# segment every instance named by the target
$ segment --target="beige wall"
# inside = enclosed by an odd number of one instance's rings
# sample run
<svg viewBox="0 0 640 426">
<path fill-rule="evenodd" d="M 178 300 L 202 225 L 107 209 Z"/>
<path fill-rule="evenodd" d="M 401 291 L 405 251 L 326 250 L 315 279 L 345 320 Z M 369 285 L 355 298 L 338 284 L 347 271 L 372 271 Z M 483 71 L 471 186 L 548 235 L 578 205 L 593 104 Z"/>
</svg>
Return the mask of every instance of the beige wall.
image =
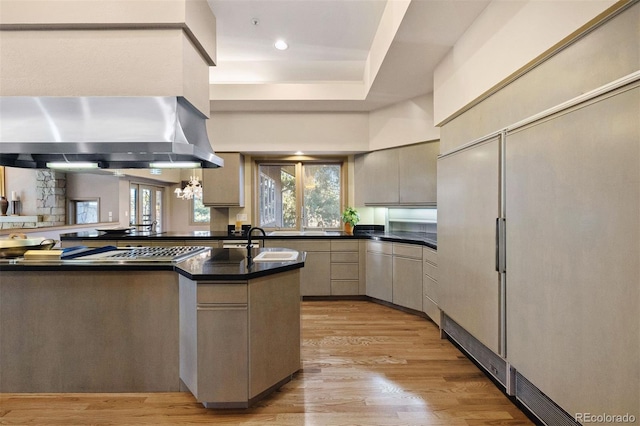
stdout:
<svg viewBox="0 0 640 426">
<path fill-rule="evenodd" d="M 321 153 L 356 153 L 439 139 L 439 129 L 434 127 L 433 108 L 433 94 L 423 95 L 383 108 L 369 112 L 271 112 L 267 113 L 245 112 L 213 112 L 207 126 L 209 136 L 215 151 L 235 151 L 257 153 L 285 152 L 289 153 L 301 150 L 306 154 Z"/>
<path fill-rule="evenodd" d="M 433 107 L 433 94 L 427 94 L 383 108 L 369 112 L 369 150 L 375 150 L 433 140 L 438 140 L 440 136 L 439 128 L 434 126 Z"/>
<path fill-rule="evenodd" d="M 15 191 L 19 197 L 21 202 L 21 215 L 27 216 L 32 215 L 37 215 L 36 192 L 36 169 L 23 169 L 19 168 L 5 167 L 5 194 L 9 201 L 12 191 Z"/>
<path fill-rule="evenodd" d="M 513 2 L 507 1 L 492 1 L 479 17 L 458 41 L 450 53 L 440 62 L 435 71 L 434 82 L 434 121 L 440 123 L 566 37 L 616 2 L 612 0 L 542 1 L 530 0 Z"/>
<path fill-rule="evenodd" d="M 66 173 L 67 178 L 66 182 L 67 186 L 66 196 L 67 200 L 76 199 L 99 199 L 100 214 L 99 219 L 100 222 L 119 221 L 119 198 L 113 195 L 118 194 L 119 188 L 119 178 L 112 175 L 82 174 L 75 173 Z M 113 213 L 110 221 L 109 219 L 109 212 Z"/>
<path fill-rule="evenodd" d="M 213 112 L 207 124 L 207 129 L 214 151 L 259 153 L 272 152 L 285 152 L 289 153 L 301 150 L 306 153 L 334 152 L 339 153 L 368 151 L 369 134 L 368 112 L 354 112 L 340 113 L 332 112 L 296 113 L 274 112 L 257 113 L 249 112 Z"/>
</svg>

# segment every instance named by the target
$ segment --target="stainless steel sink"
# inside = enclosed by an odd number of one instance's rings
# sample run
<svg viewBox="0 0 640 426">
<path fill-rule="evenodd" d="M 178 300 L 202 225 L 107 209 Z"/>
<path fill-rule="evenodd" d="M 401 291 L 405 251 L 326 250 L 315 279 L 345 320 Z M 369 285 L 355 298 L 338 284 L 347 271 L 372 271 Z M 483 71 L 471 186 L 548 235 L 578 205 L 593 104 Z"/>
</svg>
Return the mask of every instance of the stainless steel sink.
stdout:
<svg viewBox="0 0 640 426">
<path fill-rule="evenodd" d="M 253 262 L 282 262 L 295 261 L 298 257 L 299 252 L 295 251 L 265 251 L 261 252 L 253 258 Z"/>
</svg>

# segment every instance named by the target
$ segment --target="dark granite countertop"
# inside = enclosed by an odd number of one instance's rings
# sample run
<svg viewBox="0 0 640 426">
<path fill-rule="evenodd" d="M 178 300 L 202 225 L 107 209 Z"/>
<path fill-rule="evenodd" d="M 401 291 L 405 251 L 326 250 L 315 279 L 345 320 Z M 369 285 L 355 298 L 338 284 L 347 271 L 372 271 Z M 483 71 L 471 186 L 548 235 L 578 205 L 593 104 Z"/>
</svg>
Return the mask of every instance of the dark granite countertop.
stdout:
<svg viewBox="0 0 640 426">
<path fill-rule="evenodd" d="M 194 281 L 215 280 L 246 280 L 296 269 L 303 267 L 306 256 L 306 252 L 298 252 L 297 260 L 286 262 L 249 262 L 247 258 L 247 251 L 243 249 L 212 249 L 210 253 L 197 255 L 175 265 L 176 271 L 182 275 Z M 261 248 L 252 250 L 253 259 L 262 252 L 287 251 L 291 250 L 279 248 Z"/>
<path fill-rule="evenodd" d="M 108 263 L 97 261 L 60 260 L 52 261 L 26 261 L 22 259 L 0 260 L 0 271 L 25 271 L 29 272 L 68 271 L 90 272 L 101 271 L 174 271 L 192 280 L 231 281 L 242 281 L 296 269 L 303 267 L 306 256 L 306 252 L 299 252 L 296 260 L 287 262 L 248 262 L 246 249 L 212 249 L 211 250 L 194 256 L 178 263 L 164 262 L 114 262 Z M 291 251 L 283 248 L 261 248 L 252 250 L 253 258 L 261 252 L 270 251 Z"/>
<path fill-rule="evenodd" d="M 406 232 L 398 231 L 394 232 L 376 231 L 360 231 L 356 233 L 357 237 L 383 241 L 411 244 L 423 245 L 437 250 L 437 233 L 415 232 Z"/>
<path fill-rule="evenodd" d="M 226 232 L 196 231 L 190 233 L 178 232 L 168 232 L 152 234 L 144 232 L 133 232 L 126 234 L 114 234 L 95 231 L 84 231 L 83 232 L 60 234 L 61 241 L 70 241 L 88 239 L 92 239 L 108 241 L 132 239 L 133 240 L 147 239 L 151 241 L 163 240 L 168 241 L 195 241 L 203 239 L 222 240 L 247 240 L 246 235 L 230 235 Z M 272 235 L 262 236 L 256 232 L 251 238 L 255 240 L 264 239 L 361 239 L 369 239 L 427 246 L 437 250 L 437 234 L 422 232 L 390 232 L 370 230 L 358 231 L 352 236 L 340 231 L 330 232 L 326 235 Z"/>
<path fill-rule="evenodd" d="M 211 239 L 220 240 L 225 239 L 246 239 L 246 236 L 234 235 L 229 235 L 225 232 L 201 231 L 195 231 L 186 233 L 182 232 L 165 232 L 133 231 L 126 233 L 107 233 L 94 230 L 90 231 L 85 231 L 70 233 L 60 234 L 60 239 L 64 241 L 84 239 L 92 239 L 109 241 L 129 239 L 140 240 L 138 239 L 161 240 L 188 240 Z"/>
</svg>

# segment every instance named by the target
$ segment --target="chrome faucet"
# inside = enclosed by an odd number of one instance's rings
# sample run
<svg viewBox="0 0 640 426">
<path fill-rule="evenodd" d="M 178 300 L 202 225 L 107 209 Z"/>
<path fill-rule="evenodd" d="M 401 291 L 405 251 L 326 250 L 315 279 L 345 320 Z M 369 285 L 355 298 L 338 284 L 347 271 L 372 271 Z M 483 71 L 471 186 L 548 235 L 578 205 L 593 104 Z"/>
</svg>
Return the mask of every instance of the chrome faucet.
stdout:
<svg viewBox="0 0 640 426">
<path fill-rule="evenodd" d="M 262 228 L 258 227 L 251 227 L 247 232 L 247 257 L 251 262 L 252 254 L 252 240 L 251 236 L 253 231 L 256 230 L 261 231 L 263 236 L 266 236 L 266 233 Z"/>
</svg>

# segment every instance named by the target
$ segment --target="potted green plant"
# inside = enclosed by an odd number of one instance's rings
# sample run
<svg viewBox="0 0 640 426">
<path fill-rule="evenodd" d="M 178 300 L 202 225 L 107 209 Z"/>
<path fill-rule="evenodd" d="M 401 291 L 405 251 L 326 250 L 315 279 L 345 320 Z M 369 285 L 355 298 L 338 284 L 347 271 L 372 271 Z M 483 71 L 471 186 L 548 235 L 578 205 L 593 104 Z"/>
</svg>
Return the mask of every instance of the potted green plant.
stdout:
<svg viewBox="0 0 640 426">
<path fill-rule="evenodd" d="M 344 222 L 344 226 L 345 232 L 349 235 L 353 235 L 353 229 L 358 222 L 359 222 L 360 218 L 359 214 L 355 208 L 349 206 L 344 209 L 342 213 L 342 221 Z"/>
</svg>

